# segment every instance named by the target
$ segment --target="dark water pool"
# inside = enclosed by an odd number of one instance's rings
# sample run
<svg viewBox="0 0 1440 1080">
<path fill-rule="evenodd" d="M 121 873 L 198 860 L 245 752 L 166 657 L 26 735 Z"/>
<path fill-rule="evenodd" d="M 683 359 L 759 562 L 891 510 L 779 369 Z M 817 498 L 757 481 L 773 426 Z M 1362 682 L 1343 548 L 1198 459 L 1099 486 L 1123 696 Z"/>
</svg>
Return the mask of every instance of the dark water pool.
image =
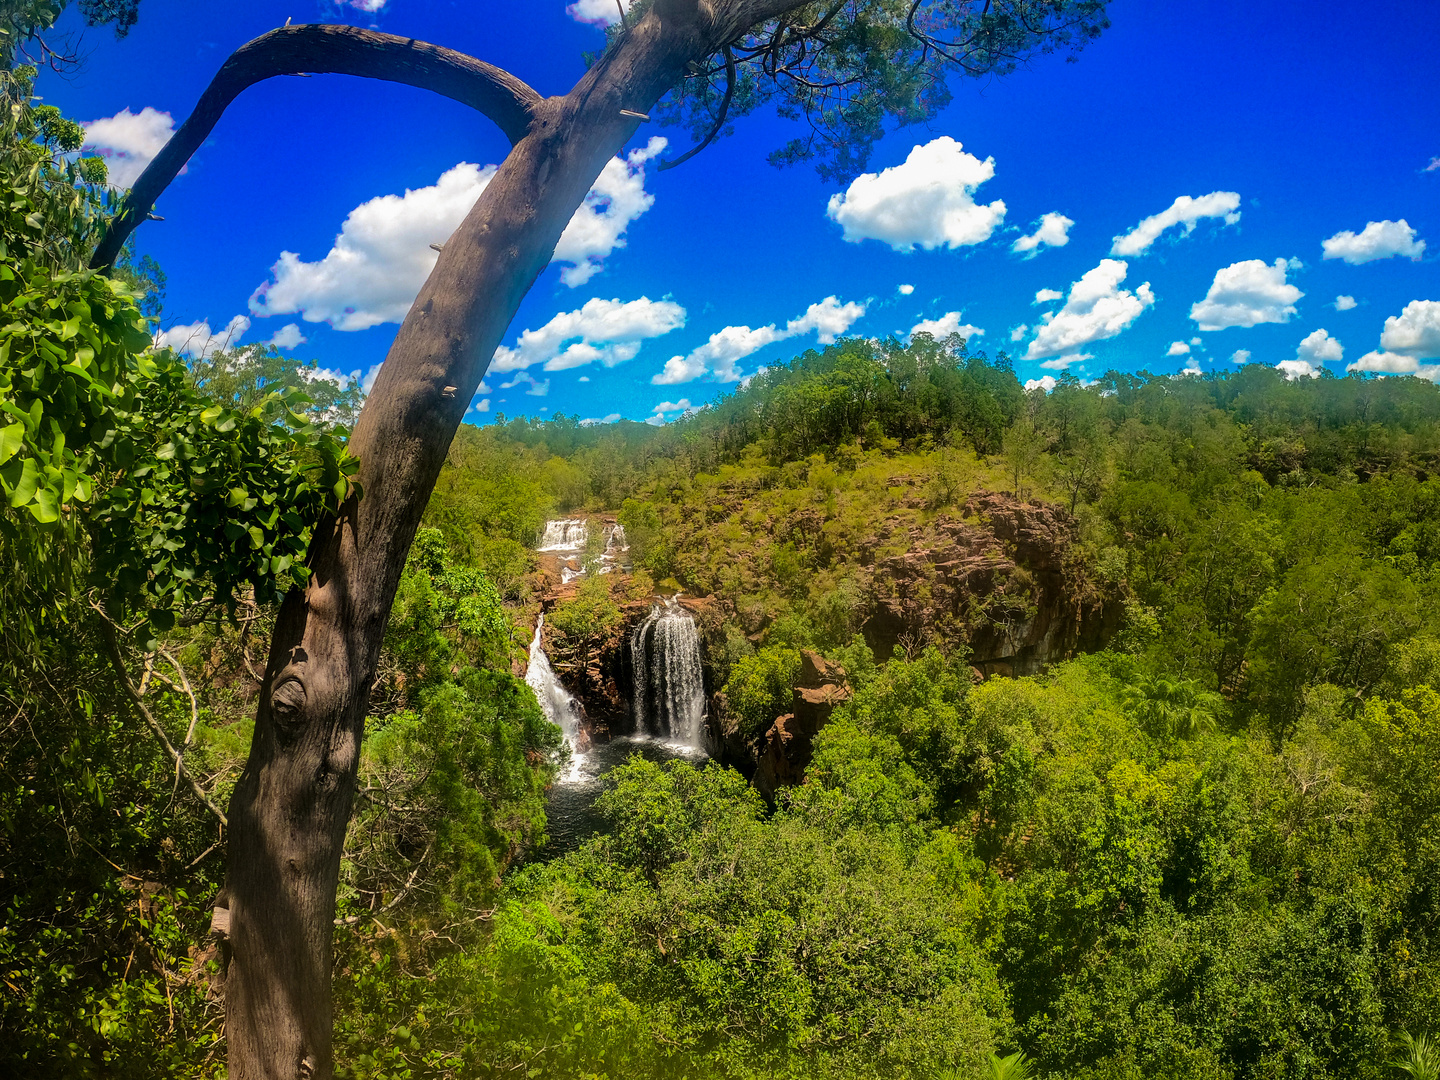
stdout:
<svg viewBox="0 0 1440 1080">
<path fill-rule="evenodd" d="M 550 790 L 547 805 L 549 843 L 540 855 L 542 859 L 554 858 L 573 850 L 590 837 L 604 830 L 604 822 L 594 809 L 594 803 L 604 789 L 603 777 L 606 772 L 637 754 L 647 760 L 659 763 L 678 759 L 698 764 L 709 759 L 702 751 L 692 746 L 652 737 L 621 737 L 592 747 L 590 751 L 574 759 L 568 774 L 557 780 Z"/>
</svg>

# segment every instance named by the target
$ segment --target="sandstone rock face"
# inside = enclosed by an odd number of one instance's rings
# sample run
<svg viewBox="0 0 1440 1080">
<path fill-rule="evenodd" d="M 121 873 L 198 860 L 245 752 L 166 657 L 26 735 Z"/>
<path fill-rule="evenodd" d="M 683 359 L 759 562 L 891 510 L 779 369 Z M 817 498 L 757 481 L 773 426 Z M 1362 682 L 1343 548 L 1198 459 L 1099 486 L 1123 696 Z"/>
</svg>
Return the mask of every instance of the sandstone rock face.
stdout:
<svg viewBox="0 0 1440 1080">
<path fill-rule="evenodd" d="M 897 534 L 896 518 L 881 524 L 866 567 L 870 615 L 863 632 L 879 657 L 888 658 L 897 644 L 910 653 L 935 640 L 968 641 L 973 666 L 983 675 L 1031 675 L 1081 649 L 1101 647 L 1118 626 L 1123 612 L 1121 596 L 1100 589 L 1081 561 L 1074 519 L 1061 507 L 1036 501 L 1021 501 L 1008 494 L 982 492 L 970 495 L 957 516 L 939 515 L 923 533 L 913 527 L 910 535 Z M 898 541 L 907 544 L 903 554 L 877 555 L 880 546 L 894 547 Z"/>
<path fill-rule="evenodd" d="M 792 697 L 793 712 L 779 717 L 763 735 L 753 778 L 756 787 L 768 800 L 773 800 L 779 788 L 799 783 L 813 756 L 813 739 L 829 722 L 834 709 L 853 697 L 844 669 L 806 649 L 801 655 L 802 666 Z"/>
</svg>

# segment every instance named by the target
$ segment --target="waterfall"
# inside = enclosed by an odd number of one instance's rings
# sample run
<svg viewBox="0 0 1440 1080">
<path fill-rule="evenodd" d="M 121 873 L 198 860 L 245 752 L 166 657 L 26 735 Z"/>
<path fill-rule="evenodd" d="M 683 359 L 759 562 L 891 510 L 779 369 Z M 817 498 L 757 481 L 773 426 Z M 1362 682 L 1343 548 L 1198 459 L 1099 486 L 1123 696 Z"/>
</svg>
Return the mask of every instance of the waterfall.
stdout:
<svg viewBox="0 0 1440 1080">
<path fill-rule="evenodd" d="M 588 538 L 587 523 L 585 519 L 563 519 L 547 521 L 537 551 L 580 551 L 584 549 Z"/>
<path fill-rule="evenodd" d="M 630 642 L 634 696 L 633 704 L 637 731 L 669 736 L 686 744 L 696 744 L 705 711 L 705 701 L 698 635 L 693 618 L 678 603 L 678 595 L 662 605 L 655 604 L 646 620 L 633 631 Z"/>
<path fill-rule="evenodd" d="M 585 555 L 589 539 L 589 522 L 584 518 L 548 520 L 537 545 L 537 552 L 553 553 L 559 556 L 562 586 L 587 575 L 587 566 L 592 566 L 601 575 L 618 570 L 629 570 L 629 563 L 625 556 L 629 550 L 623 526 L 616 523 L 605 523 L 601 535 L 602 551 L 593 563 L 586 560 Z"/>
<path fill-rule="evenodd" d="M 607 525 L 604 531 L 604 556 L 607 561 L 617 560 L 622 553 L 629 550 L 623 525 L 616 523 L 611 525 Z"/>
<path fill-rule="evenodd" d="M 543 613 L 538 617 L 525 678 L 525 682 L 532 688 L 547 719 L 560 728 L 572 751 L 568 773 L 559 778 L 564 782 L 578 779 L 584 756 L 574 751 L 580 735 L 580 714 L 575 700 L 556 677 L 544 651 L 542 642 L 543 618 Z"/>
</svg>

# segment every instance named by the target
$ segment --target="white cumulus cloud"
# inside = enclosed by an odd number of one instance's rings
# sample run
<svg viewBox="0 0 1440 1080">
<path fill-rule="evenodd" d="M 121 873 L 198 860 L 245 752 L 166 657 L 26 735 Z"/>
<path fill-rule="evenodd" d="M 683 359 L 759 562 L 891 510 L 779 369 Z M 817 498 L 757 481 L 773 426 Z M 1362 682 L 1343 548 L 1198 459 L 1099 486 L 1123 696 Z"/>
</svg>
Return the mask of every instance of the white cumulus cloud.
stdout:
<svg viewBox="0 0 1440 1080">
<path fill-rule="evenodd" d="M 1045 369 L 1066 371 L 1072 365 L 1083 362 L 1092 358 L 1092 354 L 1084 353 L 1076 353 L 1057 357 L 1043 361 L 1040 366 Z"/>
<path fill-rule="evenodd" d="M 1304 338 L 1298 346 L 1296 358 L 1279 361 L 1274 367 L 1283 373 L 1289 382 L 1301 378 L 1319 378 L 1325 362 L 1340 361 L 1343 357 L 1343 348 L 1340 342 L 1329 335 L 1325 329 L 1318 329 Z"/>
<path fill-rule="evenodd" d="M 574 287 L 586 282 L 603 267 L 604 260 L 615 250 L 626 245 L 625 233 L 631 223 L 645 213 L 654 203 L 654 196 L 645 191 L 645 164 L 659 156 L 669 143 L 664 137 L 652 137 L 646 147 L 634 150 L 624 158 L 616 157 L 607 164 L 559 240 L 553 257 L 556 261 L 574 264 L 561 270 L 560 278 L 563 284 Z"/>
<path fill-rule="evenodd" d="M 1387 317 L 1381 339 L 1381 346 L 1386 350 L 1425 359 L 1440 357 L 1440 301 L 1416 300 L 1407 304 L 1401 315 Z"/>
<path fill-rule="evenodd" d="M 1047 393 L 1053 390 L 1057 384 L 1056 378 L 1052 375 L 1045 375 L 1038 379 L 1030 379 L 1025 382 L 1024 388 L 1027 392 L 1039 389 Z"/>
<path fill-rule="evenodd" d="M 867 304 L 855 302 L 840 303 L 833 295 L 809 307 L 805 313 L 781 327 L 772 324 L 758 328 L 743 325 L 726 327 L 711 335 L 707 342 L 684 356 L 677 355 L 667 361 L 662 371 L 653 376 L 651 382 L 658 385 L 670 385 L 688 382 L 705 376 L 722 383 L 741 381 L 742 374 L 737 365 L 740 360 L 773 343 L 814 332 L 820 344 L 831 344 L 865 313 Z"/>
<path fill-rule="evenodd" d="M 1321 370 L 1303 359 L 1296 359 L 1292 360 L 1282 360 L 1274 366 L 1283 373 L 1288 381 L 1294 381 L 1303 377 L 1318 378 Z"/>
<path fill-rule="evenodd" d="M 1218 270 L 1205 299 L 1193 304 L 1190 315 L 1201 331 L 1217 331 L 1232 327 L 1252 327 L 1261 323 L 1286 323 L 1296 311 L 1295 304 L 1304 294 L 1299 288 L 1286 282 L 1286 274 L 1293 264 L 1278 258 L 1273 265 L 1257 259 L 1238 262 Z"/>
<path fill-rule="evenodd" d="M 1297 349 L 1297 358 L 1316 365 L 1326 362 L 1337 362 L 1343 359 L 1343 345 L 1330 335 L 1328 331 L 1322 328 L 1311 333 L 1302 340 Z"/>
<path fill-rule="evenodd" d="M 845 193 L 831 196 L 826 215 L 842 226 L 845 241 L 880 240 L 898 251 L 911 251 L 917 245 L 928 250 L 940 247 L 956 248 L 986 242 L 1005 217 L 1006 207 L 1000 199 L 985 205 L 974 202 L 975 189 L 995 174 L 993 157 L 983 161 L 963 151 L 961 143 L 943 135 L 929 143 L 915 146 L 903 164 L 885 169 L 878 174 L 866 173 L 856 177 Z"/>
<path fill-rule="evenodd" d="M 138 113 L 132 113 L 128 107 L 112 117 L 98 119 L 82 124 L 85 131 L 84 149 L 93 150 L 107 161 L 109 183 L 115 187 L 130 188 L 174 133 L 174 121 L 170 114 L 146 106 Z"/>
<path fill-rule="evenodd" d="M 1052 212 L 1044 214 L 1034 233 L 1018 238 L 1012 245 L 1012 251 L 1034 257 L 1044 247 L 1060 247 L 1069 244 L 1068 230 L 1075 224 L 1073 220 L 1062 214 Z"/>
<path fill-rule="evenodd" d="M 927 333 L 941 342 L 951 334 L 957 334 L 966 339 L 984 335 L 985 331 L 975 325 L 961 322 L 962 314 L 961 310 L 946 313 L 937 319 L 920 321 L 911 328 L 907 337 L 912 337 L 918 333 Z"/>
<path fill-rule="evenodd" d="M 207 320 L 189 324 L 178 324 L 156 333 L 152 339 L 156 348 L 169 348 L 180 354 L 196 358 L 207 358 L 216 352 L 233 347 L 251 326 L 251 320 L 243 315 L 235 315 L 223 329 L 214 332 Z"/>
<path fill-rule="evenodd" d="M 1028 333 L 1030 329 L 1028 325 L 1023 323 L 1011 329 L 1009 337 L 1011 342 L 1019 342 L 1023 340 Z"/>
<path fill-rule="evenodd" d="M 814 331 L 820 344 L 831 344 L 865 314 L 867 306 L 864 302 L 853 302 L 839 303 L 837 296 L 832 295 L 819 302 L 809 306 L 804 314 L 788 323 L 786 329 L 786 337 L 798 336 Z"/>
<path fill-rule="evenodd" d="M 694 411 L 694 407 L 688 398 L 682 398 L 676 402 L 662 402 L 656 405 L 651 416 L 645 422 L 657 426 L 665 424 L 670 419 L 677 419 Z"/>
<path fill-rule="evenodd" d="M 907 296 L 913 294 L 915 287 L 911 284 L 900 284 L 897 288 L 898 294 Z"/>
<path fill-rule="evenodd" d="M 1170 344 L 1165 356 L 1175 356 L 1189 354 L 1191 351 L 1191 346 L 1185 342 L 1181 341 L 1175 341 Z"/>
<path fill-rule="evenodd" d="M 1333 306 L 1338 311 L 1346 311 L 1354 309 L 1357 305 L 1357 302 L 1353 296 L 1347 295 L 1338 295 L 1335 299 Z"/>
<path fill-rule="evenodd" d="M 566 11 L 572 19 L 580 22 L 603 27 L 614 25 L 620 21 L 620 7 L 615 0 L 577 0 L 566 7 Z M 623 8 L 628 13 L 631 0 L 622 0 Z"/>
<path fill-rule="evenodd" d="M 338 330 L 357 331 L 388 322 L 401 323 L 439 256 L 432 245 L 443 246 L 493 178 L 497 168 L 462 162 L 442 174 L 435 185 L 367 200 L 347 216 L 330 252 L 317 262 L 306 262 L 296 253 L 285 250 L 272 268 L 272 280 L 260 286 L 250 298 L 250 311 L 257 315 L 301 314 L 306 322 L 328 322 Z M 664 139 L 655 138 L 644 148 L 610 161 L 557 243 L 555 260 L 574 264 L 561 270 L 562 282 L 573 287 L 590 279 L 614 250 L 624 246 L 626 228 L 653 204 L 653 197 L 644 191 L 644 165 L 667 145 Z"/>
<path fill-rule="evenodd" d="M 1417 300 L 1408 303 L 1399 316 L 1387 317 L 1380 339 L 1380 349 L 1367 354 L 1348 366 L 1347 370 L 1396 374 L 1414 374 L 1432 381 L 1440 381 L 1440 364 L 1422 365 L 1423 360 L 1440 360 L 1440 301 Z"/>
<path fill-rule="evenodd" d="M 1026 353 L 1026 359 L 1036 359 L 1074 352 L 1092 342 L 1115 337 L 1134 322 L 1144 310 L 1156 301 L 1148 281 L 1132 292 L 1118 287 L 1127 276 L 1128 266 L 1123 260 L 1103 259 L 1098 265 L 1072 284 L 1065 305 L 1056 312 L 1045 312 Z"/>
<path fill-rule="evenodd" d="M 547 396 L 550 386 L 551 380 L 538 381 L 526 371 L 518 371 L 512 376 L 511 380 L 499 385 L 501 390 L 516 388 L 523 385 L 530 387 L 523 392 L 529 396 Z"/>
<path fill-rule="evenodd" d="M 284 251 L 272 269 L 273 280 L 259 287 L 250 299 L 250 310 L 256 315 L 300 314 L 309 322 L 329 322 L 338 330 L 357 331 L 387 322 L 401 322 L 438 257 L 430 244 L 444 244 L 493 177 L 496 167 L 461 163 L 443 173 L 434 186 L 406 191 L 404 195 L 384 195 L 363 203 L 348 215 L 330 252 L 318 262 L 305 262 L 295 252 Z"/>
<path fill-rule="evenodd" d="M 1249 350 L 1241 349 L 1237 349 L 1231 356 L 1231 361 L 1236 364 L 1241 365 L 1248 364 L 1252 355 Z"/>
<path fill-rule="evenodd" d="M 644 296 L 629 302 L 613 299 L 592 298 L 579 309 L 558 314 L 541 328 L 522 332 L 513 347 L 502 346 L 496 350 L 490 370 L 498 373 L 525 369 L 542 363 L 546 371 L 565 370 L 597 362 L 608 368 L 634 358 L 645 340 L 661 336 L 685 325 L 686 310 L 671 300 L 653 301 Z"/>
<path fill-rule="evenodd" d="M 1033 302 L 1033 304 L 1042 304 L 1062 299 L 1065 295 L 1062 291 L 1046 288 L 1042 288 L 1036 292 Z"/>
<path fill-rule="evenodd" d="M 1426 247 L 1426 241 L 1416 238 L 1416 231 L 1403 219 L 1397 221 L 1370 221 L 1359 234 L 1352 231 L 1342 231 L 1322 241 L 1323 258 L 1327 260 L 1339 258 L 1350 264 L 1359 264 L 1399 256 L 1404 256 L 1419 261 Z"/>
<path fill-rule="evenodd" d="M 268 344 L 277 348 L 284 350 L 294 349 L 308 340 L 303 334 L 298 324 L 291 323 L 284 326 L 269 339 Z"/>
<path fill-rule="evenodd" d="M 1144 219 L 1128 232 L 1113 239 L 1111 255 L 1130 257 L 1144 254 L 1166 230 L 1181 225 L 1185 236 L 1191 235 L 1200 220 L 1210 218 L 1222 218 L 1226 224 L 1236 224 L 1240 219 L 1240 195 L 1235 192 L 1216 191 L 1199 197 L 1179 196 L 1166 210 Z"/>
</svg>

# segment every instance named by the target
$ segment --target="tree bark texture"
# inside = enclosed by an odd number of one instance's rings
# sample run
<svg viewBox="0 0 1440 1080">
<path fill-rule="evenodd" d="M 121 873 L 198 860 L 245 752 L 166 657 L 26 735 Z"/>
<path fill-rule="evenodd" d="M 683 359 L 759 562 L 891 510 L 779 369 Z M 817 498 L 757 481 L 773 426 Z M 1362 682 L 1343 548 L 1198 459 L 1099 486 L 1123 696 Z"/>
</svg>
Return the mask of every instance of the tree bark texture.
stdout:
<svg viewBox="0 0 1440 1080">
<path fill-rule="evenodd" d="M 638 123 L 620 110 L 646 113 L 682 76 L 688 61 L 702 60 L 725 42 L 708 2 L 657 0 L 653 9 L 612 46 L 568 95 L 530 102 L 528 126 L 478 201 L 448 242 L 398 333 L 350 439 L 365 494 L 316 531 L 310 586 L 285 598 L 272 640 L 249 761 L 231 799 L 227 886 L 230 961 L 226 979 L 226 1027 L 231 1080 L 308 1080 L 332 1075 L 332 937 L 339 864 L 355 786 L 364 718 L 386 623 L 406 555 L 458 425 L 522 299 L 549 261 L 564 228 L 605 165 L 635 133 Z"/>
</svg>

